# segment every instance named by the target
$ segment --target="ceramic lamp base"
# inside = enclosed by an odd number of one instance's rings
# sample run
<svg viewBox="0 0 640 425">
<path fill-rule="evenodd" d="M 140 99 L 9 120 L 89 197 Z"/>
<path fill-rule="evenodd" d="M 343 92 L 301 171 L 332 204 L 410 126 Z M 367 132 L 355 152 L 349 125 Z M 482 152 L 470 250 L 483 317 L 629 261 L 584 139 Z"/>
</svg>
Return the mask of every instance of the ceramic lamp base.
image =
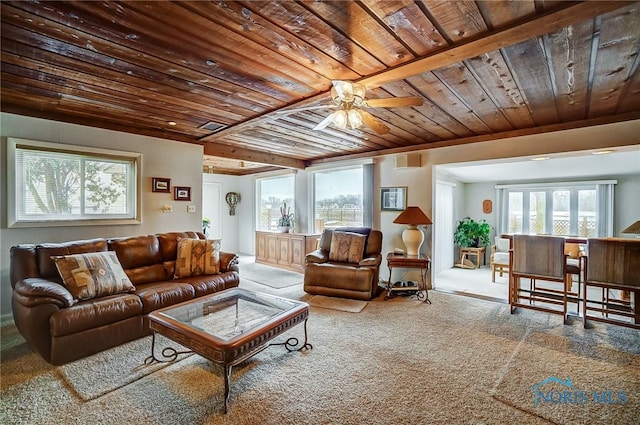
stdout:
<svg viewBox="0 0 640 425">
<path fill-rule="evenodd" d="M 418 256 L 420 252 L 420 248 L 424 240 L 424 236 L 421 230 L 420 230 L 414 225 L 408 225 L 407 229 L 403 230 L 402 239 L 406 247 L 407 255 L 412 256 Z"/>
</svg>

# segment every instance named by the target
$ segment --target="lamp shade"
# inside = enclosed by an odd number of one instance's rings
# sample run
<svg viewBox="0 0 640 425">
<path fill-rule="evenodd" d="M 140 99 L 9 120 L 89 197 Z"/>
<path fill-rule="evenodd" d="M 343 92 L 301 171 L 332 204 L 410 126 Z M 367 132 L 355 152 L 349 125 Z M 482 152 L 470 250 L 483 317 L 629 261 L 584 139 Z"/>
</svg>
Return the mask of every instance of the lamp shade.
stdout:
<svg viewBox="0 0 640 425">
<path fill-rule="evenodd" d="M 640 235 L 640 219 L 622 231 L 621 233 L 628 234 L 633 234 Z"/>
<path fill-rule="evenodd" d="M 432 224 L 432 222 L 429 218 L 419 207 L 415 206 L 409 206 L 392 222 L 397 224 L 418 225 L 425 225 Z"/>
</svg>

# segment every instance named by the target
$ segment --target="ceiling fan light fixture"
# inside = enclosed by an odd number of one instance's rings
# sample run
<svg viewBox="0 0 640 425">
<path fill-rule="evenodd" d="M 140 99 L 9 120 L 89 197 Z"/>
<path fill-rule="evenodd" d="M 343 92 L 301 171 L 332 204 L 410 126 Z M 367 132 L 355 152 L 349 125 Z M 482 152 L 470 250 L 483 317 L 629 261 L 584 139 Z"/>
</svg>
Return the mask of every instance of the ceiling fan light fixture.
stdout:
<svg viewBox="0 0 640 425">
<path fill-rule="evenodd" d="M 335 126 L 341 129 L 345 129 L 347 124 L 347 120 L 348 120 L 346 112 L 344 110 L 340 110 L 338 111 L 337 111 L 332 114 L 333 116 L 332 121 Z"/>
<path fill-rule="evenodd" d="M 356 129 L 363 125 L 362 117 L 359 111 L 355 109 L 351 109 L 347 111 L 347 113 L 348 123 L 351 129 Z"/>
<path fill-rule="evenodd" d="M 331 94 L 334 104 L 338 105 L 345 103 L 353 104 L 357 106 L 362 104 L 366 93 L 366 88 L 362 85 L 348 81 L 334 80 L 332 89 L 331 90 Z"/>
<path fill-rule="evenodd" d="M 355 106 L 359 106 L 363 103 L 365 96 L 366 92 L 366 88 L 360 84 L 354 83 L 353 82 L 352 87 L 354 99 L 353 103 Z"/>
</svg>

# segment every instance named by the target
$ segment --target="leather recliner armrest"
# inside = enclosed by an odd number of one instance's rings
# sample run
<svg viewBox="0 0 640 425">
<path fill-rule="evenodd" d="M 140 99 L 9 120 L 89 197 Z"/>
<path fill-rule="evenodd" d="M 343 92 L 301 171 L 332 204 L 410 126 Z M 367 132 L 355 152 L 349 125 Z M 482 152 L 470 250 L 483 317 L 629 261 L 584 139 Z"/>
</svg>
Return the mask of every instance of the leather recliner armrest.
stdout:
<svg viewBox="0 0 640 425">
<path fill-rule="evenodd" d="M 75 303 L 72 295 L 63 285 L 41 278 L 27 278 L 16 282 L 14 291 L 17 297 L 15 297 L 18 302 L 26 307 L 31 307 L 37 305 L 49 303 L 55 304 L 59 307 L 64 308 L 70 307 Z"/>
<path fill-rule="evenodd" d="M 328 261 L 329 260 L 328 255 L 329 254 L 321 250 L 316 250 L 309 253 L 305 255 L 305 261 L 307 264 L 312 263 L 324 263 Z"/>
<path fill-rule="evenodd" d="M 366 257 L 361 260 L 358 264 L 360 266 L 378 266 L 380 265 L 382 260 L 382 256 L 381 255 L 377 255 L 373 257 Z"/>
</svg>

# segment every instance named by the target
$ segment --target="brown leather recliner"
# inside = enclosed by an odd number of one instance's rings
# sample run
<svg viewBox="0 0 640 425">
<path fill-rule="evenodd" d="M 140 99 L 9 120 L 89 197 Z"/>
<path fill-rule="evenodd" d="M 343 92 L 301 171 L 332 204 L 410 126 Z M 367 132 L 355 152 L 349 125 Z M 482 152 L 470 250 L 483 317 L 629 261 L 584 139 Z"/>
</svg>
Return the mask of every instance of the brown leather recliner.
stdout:
<svg viewBox="0 0 640 425">
<path fill-rule="evenodd" d="M 304 290 L 308 293 L 313 294 L 365 300 L 370 300 L 379 294 L 379 269 L 382 259 L 382 232 L 368 228 L 344 227 L 343 228 L 325 229 L 321 237 L 319 249 L 306 255 L 305 260 Z M 356 263 L 330 261 L 330 255 L 331 243 L 334 231 L 363 234 L 367 236 L 362 260 Z"/>
</svg>

